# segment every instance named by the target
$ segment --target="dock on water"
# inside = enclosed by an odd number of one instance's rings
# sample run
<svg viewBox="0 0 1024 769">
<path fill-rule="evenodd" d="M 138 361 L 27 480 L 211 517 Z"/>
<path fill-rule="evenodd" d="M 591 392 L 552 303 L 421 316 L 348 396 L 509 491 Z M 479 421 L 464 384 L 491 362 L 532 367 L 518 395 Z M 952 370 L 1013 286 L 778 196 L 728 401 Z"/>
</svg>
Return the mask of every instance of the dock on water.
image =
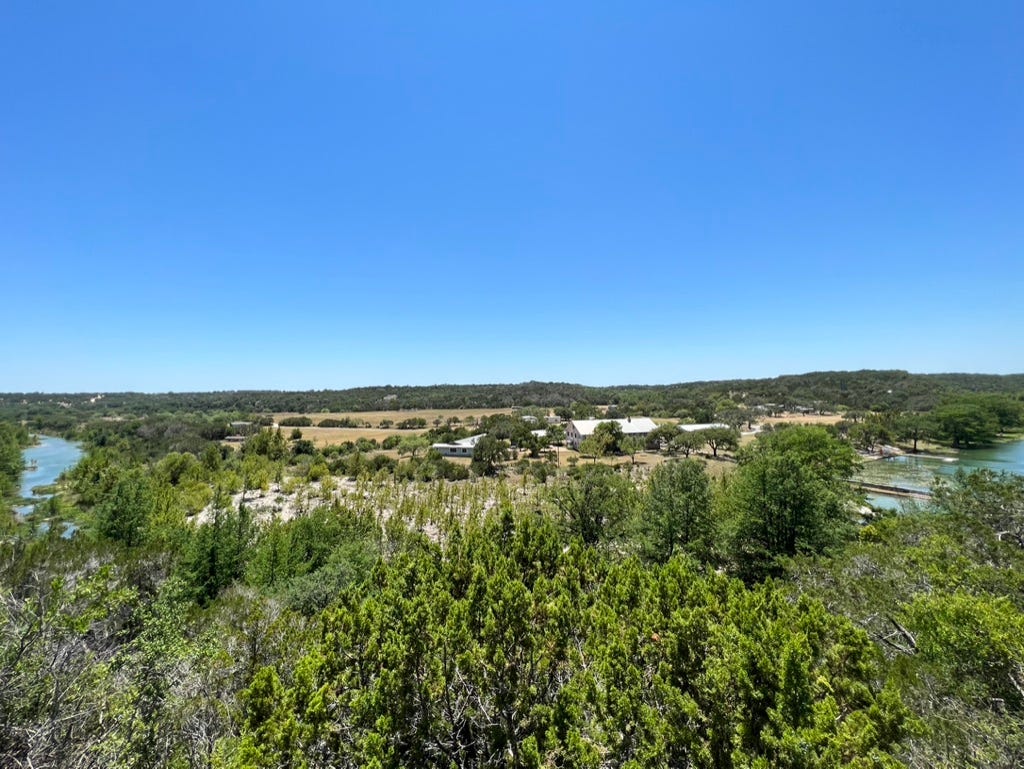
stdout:
<svg viewBox="0 0 1024 769">
<path fill-rule="evenodd" d="M 897 497 L 901 497 L 922 500 L 930 500 L 932 496 L 931 492 L 919 489 L 874 483 L 853 480 L 852 484 L 864 491 Z"/>
</svg>

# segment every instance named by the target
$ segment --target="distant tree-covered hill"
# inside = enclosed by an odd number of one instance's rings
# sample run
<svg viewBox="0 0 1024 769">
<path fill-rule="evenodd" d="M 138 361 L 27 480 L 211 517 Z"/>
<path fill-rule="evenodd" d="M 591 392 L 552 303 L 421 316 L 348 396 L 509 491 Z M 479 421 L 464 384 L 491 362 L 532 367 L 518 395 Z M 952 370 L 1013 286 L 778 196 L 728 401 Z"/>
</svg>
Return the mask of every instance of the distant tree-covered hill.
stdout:
<svg viewBox="0 0 1024 769">
<path fill-rule="evenodd" d="M 568 407 L 574 404 L 612 404 L 622 413 L 696 417 L 711 412 L 725 400 L 748 407 L 769 404 L 780 409 L 805 408 L 825 411 L 843 407 L 852 409 L 924 411 L 951 396 L 966 393 L 1002 393 L 1018 396 L 1024 392 L 1024 374 L 1002 375 L 976 374 L 915 374 L 897 370 L 865 370 L 804 373 L 770 378 L 694 382 L 664 385 L 626 385 L 594 387 L 562 382 L 529 382 L 514 384 L 403 386 L 385 386 L 291 392 L 251 390 L 192 393 L 144 393 L 66 394 L 20 393 L 0 395 L 0 416 L 30 421 L 41 419 L 50 425 L 70 424 L 81 416 L 125 416 L 185 412 L 239 414 L 283 412 L 319 413 L 324 412 L 448 408 Z"/>
</svg>

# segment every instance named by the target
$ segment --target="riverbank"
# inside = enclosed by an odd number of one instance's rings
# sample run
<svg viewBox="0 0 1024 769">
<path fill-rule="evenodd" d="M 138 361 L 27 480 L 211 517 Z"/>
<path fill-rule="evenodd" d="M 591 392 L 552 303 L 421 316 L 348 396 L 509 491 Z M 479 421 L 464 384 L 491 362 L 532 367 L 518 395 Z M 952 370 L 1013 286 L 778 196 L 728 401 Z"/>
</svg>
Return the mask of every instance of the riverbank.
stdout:
<svg viewBox="0 0 1024 769">
<path fill-rule="evenodd" d="M 22 503 L 14 506 L 14 512 L 21 520 L 32 515 L 37 505 L 51 498 L 56 491 L 56 483 L 61 474 L 76 465 L 84 453 L 79 444 L 52 436 L 35 435 L 36 443 L 23 450 L 22 456 L 27 468 L 22 473 L 19 494 Z"/>
<path fill-rule="evenodd" d="M 897 488 L 920 494 L 929 494 L 935 477 L 951 477 L 959 471 L 970 471 L 984 469 L 996 472 L 1009 472 L 1024 476 L 1024 439 L 1004 441 L 984 448 L 967 449 L 946 453 L 909 453 L 891 457 L 875 457 L 876 461 L 868 461 L 863 464 L 855 479 L 858 484 L 875 487 L 868 490 L 867 500 L 875 507 L 900 510 L 903 502 L 897 495 L 880 492 L 883 487 Z"/>
</svg>

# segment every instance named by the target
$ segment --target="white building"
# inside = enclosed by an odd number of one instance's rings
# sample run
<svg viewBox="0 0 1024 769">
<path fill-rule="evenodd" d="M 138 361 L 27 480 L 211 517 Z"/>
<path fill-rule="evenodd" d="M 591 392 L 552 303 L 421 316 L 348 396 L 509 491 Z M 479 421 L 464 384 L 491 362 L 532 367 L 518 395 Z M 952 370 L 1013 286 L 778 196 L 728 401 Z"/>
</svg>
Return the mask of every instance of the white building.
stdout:
<svg viewBox="0 0 1024 769">
<path fill-rule="evenodd" d="M 566 427 L 566 445 L 578 451 L 581 441 L 592 435 L 598 425 L 604 422 L 615 422 L 620 426 L 625 436 L 645 437 L 659 426 L 652 420 L 646 417 L 633 417 L 635 418 L 612 419 L 570 420 Z"/>
<path fill-rule="evenodd" d="M 473 450 L 477 442 L 487 434 L 485 433 L 457 440 L 451 443 L 433 443 L 431 448 L 436 450 L 444 456 L 451 457 L 457 457 L 472 458 L 473 454 Z"/>
<path fill-rule="evenodd" d="M 728 425 L 720 423 L 705 423 L 701 424 L 679 424 L 679 430 L 686 432 L 694 432 L 716 428 L 724 428 L 729 429 Z"/>
</svg>

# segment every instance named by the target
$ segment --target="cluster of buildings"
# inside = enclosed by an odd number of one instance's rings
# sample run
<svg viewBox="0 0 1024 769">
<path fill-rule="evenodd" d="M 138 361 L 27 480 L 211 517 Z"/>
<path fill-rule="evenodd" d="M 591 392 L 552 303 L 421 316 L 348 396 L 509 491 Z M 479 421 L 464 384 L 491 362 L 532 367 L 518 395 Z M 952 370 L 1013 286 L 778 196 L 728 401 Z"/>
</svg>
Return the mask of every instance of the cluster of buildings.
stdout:
<svg viewBox="0 0 1024 769">
<path fill-rule="evenodd" d="M 649 417 L 629 417 L 618 419 L 589 419 L 569 420 L 565 426 L 566 446 L 578 451 L 582 441 L 593 435 L 598 426 L 603 423 L 618 423 L 624 436 L 632 436 L 644 438 L 659 426 Z M 485 434 L 480 434 L 448 443 L 436 443 L 431 446 L 445 457 L 455 457 L 472 458 L 474 446 Z M 680 430 L 693 431 L 726 426 L 716 423 L 703 424 L 680 425 Z M 533 431 L 543 435 L 543 430 Z"/>
</svg>

